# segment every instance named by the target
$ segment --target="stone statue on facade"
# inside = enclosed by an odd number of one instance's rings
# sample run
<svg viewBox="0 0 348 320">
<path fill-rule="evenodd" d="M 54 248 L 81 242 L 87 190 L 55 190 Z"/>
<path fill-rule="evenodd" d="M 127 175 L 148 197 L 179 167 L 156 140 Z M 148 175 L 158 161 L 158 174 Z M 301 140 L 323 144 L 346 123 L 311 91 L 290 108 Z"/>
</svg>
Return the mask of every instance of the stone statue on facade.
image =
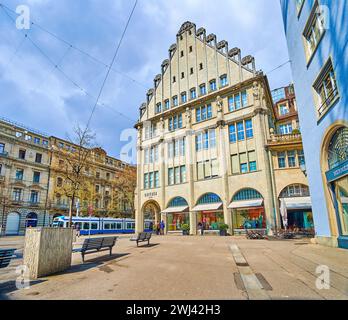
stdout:
<svg viewBox="0 0 348 320">
<path fill-rule="evenodd" d="M 186 127 L 189 128 L 190 128 L 192 121 L 192 115 L 191 110 L 188 106 L 188 108 L 186 108 L 186 114 L 185 112 L 186 122 Z"/>
<path fill-rule="evenodd" d="M 219 96 L 216 98 L 217 112 L 218 121 L 221 121 L 223 118 L 223 99 Z"/>
</svg>

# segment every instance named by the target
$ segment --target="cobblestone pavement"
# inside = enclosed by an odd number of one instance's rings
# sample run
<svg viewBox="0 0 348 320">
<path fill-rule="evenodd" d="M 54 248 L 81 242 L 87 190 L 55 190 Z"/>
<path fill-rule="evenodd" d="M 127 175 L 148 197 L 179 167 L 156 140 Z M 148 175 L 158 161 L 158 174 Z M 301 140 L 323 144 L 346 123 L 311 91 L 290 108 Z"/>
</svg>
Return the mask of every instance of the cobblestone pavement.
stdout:
<svg viewBox="0 0 348 320">
<path fill-rule="evenodd" d="M 151 247 L 144 246 L 137 248 L 135 243 L 129 241 L 129 237 L 121 236 L 111 257 L 105 252 L 86 256 L 86 263 L 83 265 L 80 254 L 73 254 L 72 268 L 63 273 L 31 282 L 30 288 L 25 290 L 17 290 L 15 285 L 16 267 L 22 264 L 22 252 L 24 237 L 0 238 L 0 248 L 11 247 L 17 248 L 17 257 L 11 264 L 10 268 L 0 270 L 0 299 L 116 299 L 121 300 L 132 299 L 189 299 L 200 300 L 211 299 L 215 300 L 228 299 L 343 299 L 348 300 L 348 250 L 329 248 L 311 244 L 306 240 L 247 240 L 241 237 L 204 237 L 154 236 Z M 329 279 L 330 289 L 320 289 L 317 271 L 319 266 L 326 266 L 330 269 Z M 80 244 L 84 238 L 79 238 Z"/>
</svg>

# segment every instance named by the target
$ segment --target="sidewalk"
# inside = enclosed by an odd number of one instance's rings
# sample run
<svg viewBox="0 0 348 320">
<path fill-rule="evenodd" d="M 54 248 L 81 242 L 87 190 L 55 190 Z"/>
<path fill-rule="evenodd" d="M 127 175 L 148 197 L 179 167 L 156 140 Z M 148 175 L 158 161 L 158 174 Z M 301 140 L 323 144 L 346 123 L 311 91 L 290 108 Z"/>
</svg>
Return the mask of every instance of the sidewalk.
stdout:
<svg viewBox="0 0 348 320">
<path fill-rule="evenodd" d="M 3 290 L 2 298 L 13 299 L 106 299 L 110 300 L 139 299 L 196 299 L 200 300 L 211 299 L 217 300 L 226 299 L 343 299 L 348 300 L 348 251 L 318 246 L 303 240 L 276 241 L 256 240 L 247 240 L 241 237 L 208 237 L 154 236 L 151 247 L 136 247 L 135 243 L 129 241 L 129 237 L 120 237 L 111 258 L 105 252 L 86 256 L 86 263 L 82 264 L 80 254 L 74 254 L 72 268 L 65 273 L 41 279 L 28 290 Z M 317 277 L 316 268 L 320 265 L 326 265 L 331 269 L 330 290 L 319 290 L 316 286 Z M 12 268 L 4 278 L 4 273 L 0 272 L 0 296 L 2 283 L 15 278 Z M 0 239 L 0 248 L 3 244 L 3 239 Z M 80 237 L 79 242 L 84 241 Z"/>
</svg>

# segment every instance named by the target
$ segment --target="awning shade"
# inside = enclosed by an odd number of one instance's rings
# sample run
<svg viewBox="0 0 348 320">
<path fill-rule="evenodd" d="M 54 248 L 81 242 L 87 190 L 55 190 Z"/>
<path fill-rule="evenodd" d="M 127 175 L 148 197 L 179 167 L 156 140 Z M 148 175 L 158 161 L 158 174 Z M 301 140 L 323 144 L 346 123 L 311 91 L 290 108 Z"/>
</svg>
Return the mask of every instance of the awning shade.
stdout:
<svg viewBox="0 0 348 320">
<path fill-rule="evenodd" d="M 263 199 L 256 199 L 252 200 L 234 201 L 228 206 L 229 209 L 246 208 L 254 207 L 258 207 L 262 206 L 263 202 Z"/>
<path fill-rule="evenodd" d="M 193 212 L 206 211 L 214 211 L 218 210 L 222 207 L 222 203 L 212 203 L 208 204 L 202 204 L 198 205 L 192 209 Z"/>
<path fill-rule="evenodd" d="M 180 206 L 178 207 L 172 207 L 168 208 L 161 212 L 164 214 L 169 213 L 180 213 L 186 211 L 188 208 L 188 206 Z"/>
<path fill-rule="evenodd" d="M 297 197 L 293 198 L 284 198 L 285 203 L 288 210 L 299 209 L 311 209 L 312 207 L 311 202 L 311 198 L 309 197 Z"/>
</svg>

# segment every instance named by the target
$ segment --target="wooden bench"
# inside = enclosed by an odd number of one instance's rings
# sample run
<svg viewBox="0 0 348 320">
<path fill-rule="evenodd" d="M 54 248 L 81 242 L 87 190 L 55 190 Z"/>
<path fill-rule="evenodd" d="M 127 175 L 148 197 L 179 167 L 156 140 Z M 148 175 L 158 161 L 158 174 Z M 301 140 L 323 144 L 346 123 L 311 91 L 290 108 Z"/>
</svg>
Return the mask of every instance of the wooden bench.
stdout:
<svg viewBox="0 0 348 320">
<path fill-rule="evenodd" d="M 137 246 L 139 246 L 139 243 L 142 242 L 146 242 L 147 240 L 148 244 L 146 245 L 150 245 L 150 240 L 152 236 L 152 233 L 150 232 L 142 232 L 141 234 L 140 232 L 136 238 L 129 239 L 132 241 L 136 241 L 137 242 Z"/>
<path fill-rule="evenodd" d="M 109 250 L 110 252 L 110 257 L 112 254 L 112 249 L 115 245 L 116 243 L 117 237 L 101 237 L 99 238 L 91 238 L 85 239 L 82 248 L 76 249 L 73 250 L 74 253 L 79 252 L 81 253 L 83 262 L 85 261 L 84 256 L 88 254 Z"/>
<path fill-rule="evenodd" d="M 14 251 L 15 253 L 16 249 L 0 249 L 0 269 L 8 267 L 12 259 L 12 258 L 16 257 L 14 255 Z"/>
</svg>

